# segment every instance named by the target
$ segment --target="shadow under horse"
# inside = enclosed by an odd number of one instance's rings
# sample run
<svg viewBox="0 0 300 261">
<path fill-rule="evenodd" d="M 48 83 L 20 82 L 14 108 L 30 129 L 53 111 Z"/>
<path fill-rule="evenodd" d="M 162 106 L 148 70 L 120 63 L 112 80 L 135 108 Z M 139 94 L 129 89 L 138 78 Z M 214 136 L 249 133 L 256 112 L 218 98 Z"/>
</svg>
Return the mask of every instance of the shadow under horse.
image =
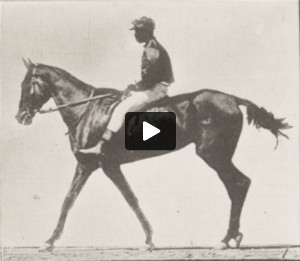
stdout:
<svg viewBox="0 0 300 261">
<path fill-rule="evenodd" d="M 230 241 L 235 247 L 239 247 L 243 235 L 239 232 L 241 211 L 251 182 L 233 163 L 232 158 L 242 129 L 243 117 L 239 105 L 246 106 L 249 125 L 252 121 L 257 128 L 262 127 L 268 130 L 277 137 L 281 135 L 287 138 L 287 136 L 280 131 L 291 127 L 281 119 L 277 119 L 263 108 L 260 108 L 250 101 L 217 91 L 211 90 L 202 90 L 192 93 L 175 96 L 149 105 L 148 109 L 155 107 L 159 111 L 173 111 L 176 115 L 176 150 L 172 151 L 129 151 L 125 149 L 124 140 L 124 127 L 114 137 L 110 143 L 106 143 L 105 156 L 101 158 L 101 163 L 96 155 L 82 155 L 77 149 L 93 146 L 97 143 L 105 130 L 114 108 L 124 93 L 115 89 L 103 88 L 96 88 L 81 81 L 62 69 L 42 64 L 36 64 L 23 60 L 28 71 L 21 85 L 22 89 L 18 112 L 16 118 L 20 124 L 30 125 L 34 116 L 51 97 L 58 106 L 69 104 L 99 95 L 103 95 L 102 98 L 83 103 L 76 106 L 70 106 L 60 109 L 60 113 L 68 128 L 71 148 L 78 162 L 73 180 L 62 206 L 61 213 L 56 227 L 42 250 L 53 250 L 54 242 L 61 237 L 68 213 L 84 185 L 93 171 L 101 167 L 109 179 L 114 183 L 136 215 L 146 235 L 146 243 L 151 251 L 154 247 L 152 240 L 152 228 L 141 208 L 135 195 L 120 169 L 121 164 L 157 156 L 176 151 L 191 143 L 196 144 L 196 154 L 204 160 L 210 167 L 214 169 L 225 186 L 231 201 L 231 210 L 228 230 L 219 247 L 224 249 L 230 247 Z"/>
</svg>

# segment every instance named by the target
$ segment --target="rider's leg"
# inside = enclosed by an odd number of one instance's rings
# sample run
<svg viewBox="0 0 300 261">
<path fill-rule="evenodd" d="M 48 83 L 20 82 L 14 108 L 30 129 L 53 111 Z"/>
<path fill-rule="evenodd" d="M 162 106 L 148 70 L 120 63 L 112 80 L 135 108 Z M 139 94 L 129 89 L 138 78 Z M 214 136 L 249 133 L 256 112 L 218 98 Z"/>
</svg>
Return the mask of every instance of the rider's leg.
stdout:
<svg viewBox="0 0 300 261">
<path fill-rule="evenodd" d="M 118 131 L 121 127 L 123 124 L 124 120 L 124 116 L 127 112 L 131 111 L 135 111 L 137 110 L 147 103 L 149 103 L 167 96 L 167 86 L 160 83 L 159 83 L 149 90 L 137 92 L 132 92 L 131 95 L 118 105 L 115 109 L 113 113 L 109 123 L 107 127 L 107 131 L 108 129 L 114 133 Z"/>
<path fill-rule="evenodd" d="M 82 149 L 78 151 L 87 154 L 95 154 L 99 155 L 102 151 L 102 147 L 105 142 L 110 140 L 113 134 L 119 130 L 123 124 L 124 120 L 124 116 L 127 112 L 136 110 L 146 103 L 152 102 L 160 99 L 167 96 L 167 91 L 169 87 L 164 84 L 158 83 L 151 89 L 144 91 L 136 92 L 132 92 L 130 96 L 121 102 L 115 109 L 113 113 L 109 123 L 106 130 L 97 145 L 91 148 L 87 149 Z"/>
<path fill-rule="evenodd" d="M 131 110 L 133 111 L 139 107 L 140 106 L 145 104 L 148 99 L 148 95 L 146 93 L 142 92 L 132 92 L 130 96 L 120 103 L 115 109 L 113 113 L 107 128 L 108 129 L 115 133 L 116 132 L 120 129 L 124 121 L 124 115 Z"/>
<path fill-rule="evenodd" d="M 99 155 L 102 151 L 101 152 L 102 147 L 105 142 L 110 140 L 112 135 L 120 129 L 124 121 L 124 116 L 128 111 L 133 110 L 138 107 L 144 104 L 148 99 L 148 97 L 146 93 L 142 92 L 132 92 L 130 96 L 121 102 L 115 109 L 111 117 L 111 119 L 107 127 L 107 128 L 99 142 L 95 146 L 88 149 L 82 149 L 78 150 L 82 153 L 87 154 L 95 154 Z"/>
</svg>

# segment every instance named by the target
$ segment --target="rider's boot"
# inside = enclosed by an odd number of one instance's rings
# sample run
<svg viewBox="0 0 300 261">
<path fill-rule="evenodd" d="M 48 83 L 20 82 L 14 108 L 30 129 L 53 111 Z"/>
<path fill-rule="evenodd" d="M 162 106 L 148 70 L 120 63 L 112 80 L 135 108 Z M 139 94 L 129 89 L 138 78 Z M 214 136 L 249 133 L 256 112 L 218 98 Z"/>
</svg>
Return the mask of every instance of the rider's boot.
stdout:
<svg viewBox="0 0 300 261">
<path fill-rule="evenodd" d="M 102 150 L 104 144 L 111 139 L 113 132 L 107 129 L 106 130 L 103 135 L 99 142 L 96 145 L 96 146 L 86 149 L 81 149 L 78 151 L 84 154 L 94 154 L 98 155 L 102 154 L 103 151 Z"/>
</svg>

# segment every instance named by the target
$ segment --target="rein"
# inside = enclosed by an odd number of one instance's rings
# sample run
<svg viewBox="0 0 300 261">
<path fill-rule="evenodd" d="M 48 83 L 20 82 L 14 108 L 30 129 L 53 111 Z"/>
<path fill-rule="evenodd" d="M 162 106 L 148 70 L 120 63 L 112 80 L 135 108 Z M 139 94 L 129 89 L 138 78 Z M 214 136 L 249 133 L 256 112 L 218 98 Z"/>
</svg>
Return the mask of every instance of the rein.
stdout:
<svg viewBox="0 0 300 261">
<path fill-rule="evenodd" d="M 89 102 L 93 100 L 96 100 L 105 97 L 111 96 L 111 94 L 108 94 L 98 95 L 94 97 L 93 98 L 94 91 L 95 90 L 93 90 L 89 98 L 85 99 L 75 102 L 68 103 L 66 104 L 58 105 L 58 106 L 54 108 L 50 108 L 45 110 L 36 110 L 35 113 L 37 113 L 44 114 L 53 112 L 58 111 L 65 108 L 70 107 L 76 106 L 84 103 Z"/>
<path fill-rule="evenodd" d="M 53 112 L 70 107 L 79 105 L 84 103 L 88 103 L 88 106 L 86 106 L 85 110 L 81 116 L 79 118 L 69 129 L 65 134 L 66 135 L 70 135 L 70 136 L 76 144 L 76 140 L 74 137 L 71 133 L 71 129 L 79 124 L 79 123 L 83 117 L 85 115 L 90 103 L 90 101 L 97 100 L 101 98 L 111 96 L 111 94 L 108 94 L 98 95 L 94 97 L 93 98 L 94 93 L 94 89 L 93 89 L 89 97 L 90 98 L 85 99 L 75 102 L 73 102 L 56 106 L 55 108 L 51 108 L 44 110 L 36 110 L 35 113 L 37 113 L 44 114 Z"/>
</svg>

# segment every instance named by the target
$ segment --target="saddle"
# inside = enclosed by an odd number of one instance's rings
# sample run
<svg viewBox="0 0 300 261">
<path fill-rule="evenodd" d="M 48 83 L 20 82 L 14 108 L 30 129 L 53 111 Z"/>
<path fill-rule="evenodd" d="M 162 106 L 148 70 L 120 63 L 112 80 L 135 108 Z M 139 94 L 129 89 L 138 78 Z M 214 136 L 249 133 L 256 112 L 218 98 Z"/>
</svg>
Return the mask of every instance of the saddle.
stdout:
<svg viewBox="0 0 300 261">
<path fill-rule="evenodd" d="M 167 95 L 167 96 L 164 97 L 152 102 L 146 103 L 136 108 L 135 111 L 154 112 L 164 112 L 167 111 L 162 108 L 162 107 L 169 104 L 167 103 L 171 101 L 170 100 L 171 97 Z M 113 105 L 111 109 L 112 112 L 117 106 L 117 105 L 125 99 L 130 96 L 130 93 L 124 91 L 120 97 Z"/>
</svg>

